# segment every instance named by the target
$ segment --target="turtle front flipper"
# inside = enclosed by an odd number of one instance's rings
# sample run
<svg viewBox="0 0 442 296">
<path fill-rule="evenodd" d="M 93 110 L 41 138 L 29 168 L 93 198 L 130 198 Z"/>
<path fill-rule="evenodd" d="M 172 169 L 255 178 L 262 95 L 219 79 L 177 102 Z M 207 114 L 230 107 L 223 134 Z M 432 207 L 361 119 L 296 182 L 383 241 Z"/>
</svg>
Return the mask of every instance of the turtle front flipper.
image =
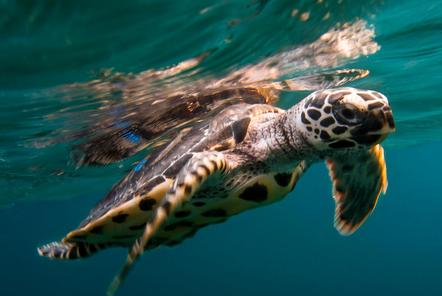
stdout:
<svg viewBox="0 0 442 296">
<path fill-rule="evenodd" d="M 335 227 L 341 234 L 346 235 L 351 234 L 358 229 L 375 208 L 379 196 L 381 192 L 385 193 L 387 188 L 387 179 L 386 166 L 383 149 L 379 144 L 366 151 L 359 151 L 347 154 L 343 156 L 330 159 L 326 162 L 329 170 L 330 176 L 333 182 L 333 195 L 336 203 L 335 214 Z"/>
<path fill-rule="evenodd" d="M 108 295 L 113 295 L 116 291 L 127 275 L 131 267 L 143 252 L 150 240 L 156 233 L 172 213 L 184 202 L 190 200 L 195 193 L 204 183 L 208 178 L 218 173 L 222 174 L 230 169 L 229 163 L 223 154 L 218 152 L 203 152 L 195 154 L 189 161 L 185 167 L 179 172 L 173 184 L 153 214 L 150 220 L 146 225 L 143 235 L 136 240 L 131 249 L 128 255 L 126 262 L 111 284 L 108 290 Z"/>
</svg>

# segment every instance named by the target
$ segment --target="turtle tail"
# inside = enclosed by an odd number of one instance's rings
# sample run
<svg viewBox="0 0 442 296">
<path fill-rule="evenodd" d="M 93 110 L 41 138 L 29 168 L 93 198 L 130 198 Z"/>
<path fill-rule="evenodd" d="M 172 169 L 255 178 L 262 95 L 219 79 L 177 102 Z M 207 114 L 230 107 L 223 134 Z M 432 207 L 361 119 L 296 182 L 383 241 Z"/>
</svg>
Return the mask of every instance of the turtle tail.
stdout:
<svg viewBox="0 0 442 296">
<path fill-rule="evenodd" d="M 40 247 L 37 250 L 40 256 L 47 257 L 53 259 L 60 259 L 69 260 L 82 258 L 91 256 L 102 249 L 106 248 L 106 244 L 95 244 L 80 242 L 54 242 L 47 244 Z"/>
</svg>

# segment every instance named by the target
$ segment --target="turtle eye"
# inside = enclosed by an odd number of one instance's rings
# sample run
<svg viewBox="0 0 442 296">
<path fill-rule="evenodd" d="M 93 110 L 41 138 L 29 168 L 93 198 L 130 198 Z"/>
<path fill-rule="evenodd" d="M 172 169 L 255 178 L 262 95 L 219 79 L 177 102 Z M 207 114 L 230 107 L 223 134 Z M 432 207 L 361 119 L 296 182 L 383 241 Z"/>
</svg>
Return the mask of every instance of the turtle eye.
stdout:
<svg viewBox="0 0 442 296">
<path fill-rule="evenodd" d="M 353 120 L 355 117 L 356 116 L 354 110 L 346 108 L 342 110 L 342 113 L 343 117 L 344 117 L 349 120 Z"/>
<path fill-rule="evenodd" d="M 355 125 L 361 123 L 363 119 L 363 112 L 361 112 L 358 108 L 351 104 L 346 103 L 348 104 L 340 104 L 334 107 L 333 112 L 336 118 L 340 123 L 350 125 Z"/>
</svg>

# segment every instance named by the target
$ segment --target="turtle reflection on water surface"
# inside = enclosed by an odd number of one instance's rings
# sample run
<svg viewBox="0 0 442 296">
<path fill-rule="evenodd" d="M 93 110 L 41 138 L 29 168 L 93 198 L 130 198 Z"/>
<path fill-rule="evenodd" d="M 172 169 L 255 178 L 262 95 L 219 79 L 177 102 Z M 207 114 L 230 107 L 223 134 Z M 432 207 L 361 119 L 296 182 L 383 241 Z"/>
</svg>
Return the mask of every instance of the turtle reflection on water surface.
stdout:
<svg viewBox="0 0 442 296">
<path fill-rule="evenodd" d="M 332 28 L 312 43 L 301 45 L 266 58 L 254 64 L 247 65 L 228 74 L 223 78 L 195 75 L 203 62 L 211 58 L 212 52 L 210 51 L 166 69 L 145 71 L 136 75 L 111 74 L 107 73 L 102 79 L 83 84 L 74 84 L 69 87 L 76 89 L 85 89 L 95 97 L 103 99 L 103 105 L 94 112 L 89 125 L 72 136 L 81 142 L 75 147 L 73 154 L 77 165 L 99 165 L 112 163 L 128 157 L 150 146 L 157 146 L 168 140 L 176 137 L 180 128 L 189 126 L 198 121 L 212 118 L 224 108 L 241 102 L 251 104 L 267 104 L 274 105 L 278 102 L 281 91 L 312 91 L 337 87 L 368 75 L 368 71 L 363 69 L 331 69 L 364 55 L 374 54 L 379 50 L 379 46 L 373 39 L 375 31 L 360 20 L 353 23 L 348 23 Z M 74 119 L 78 121 L 78 113 Z"/>
</svg>

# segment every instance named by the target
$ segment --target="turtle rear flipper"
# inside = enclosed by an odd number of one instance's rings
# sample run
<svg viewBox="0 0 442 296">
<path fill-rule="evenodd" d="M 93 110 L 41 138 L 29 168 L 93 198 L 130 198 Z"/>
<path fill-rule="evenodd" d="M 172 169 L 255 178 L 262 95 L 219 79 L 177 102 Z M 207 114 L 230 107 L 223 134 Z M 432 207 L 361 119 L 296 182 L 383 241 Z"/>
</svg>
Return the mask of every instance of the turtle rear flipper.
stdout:
<svg viewBox="0 0 442 296">
<path fill-rule="evenodd" d="M 47 244 L 40 247 L 37 250 L 40 256 L 47 257 L 53 259 L 63 259 L 68 260 L 77 259 L 81 258 L 88 257 L 105 248 L 106 246 L 103 244 L 95 244 L 80 242 L 75 242 L 71 243 L 65 242 L 54 242 Z"/>
<path fill-rule="evenodd" d="M 119 273 L 116 276 L 108 289 L 107 296 L 114 295 L 117 290 L 126 277 L 133 264 L 143 253 L 151 239 L 174 211 L 178 208 L 186 201 L 190 200 L 193 195 L 197 192 L 206 181 L 217 174 L 223 174 L 230 169 L 231 164 L 223 154 L 215 151 L 207 151 L 196 154 L 189 160 L 184 168 L 180 171 L 175 179 L 174 183 L 165 196 L 146 225 L 142 236 L 137 239 L 130 250 L 126 261 Z"/>
<path fill-rule="evenodd" d="M 375 208 L 378 198 L 381 192 L 385 193 L 387 188 L 387 179 L 386 166 L 383 148 L 378 144 L 367 151 L 352 153 L 343 157 L 328 159 L 327 164 L 333 184 L 333 193 L 336 205 L 335 212 L 335 227 L 342 235 L 350 235 L 360 227 Z"/>
</svg>

